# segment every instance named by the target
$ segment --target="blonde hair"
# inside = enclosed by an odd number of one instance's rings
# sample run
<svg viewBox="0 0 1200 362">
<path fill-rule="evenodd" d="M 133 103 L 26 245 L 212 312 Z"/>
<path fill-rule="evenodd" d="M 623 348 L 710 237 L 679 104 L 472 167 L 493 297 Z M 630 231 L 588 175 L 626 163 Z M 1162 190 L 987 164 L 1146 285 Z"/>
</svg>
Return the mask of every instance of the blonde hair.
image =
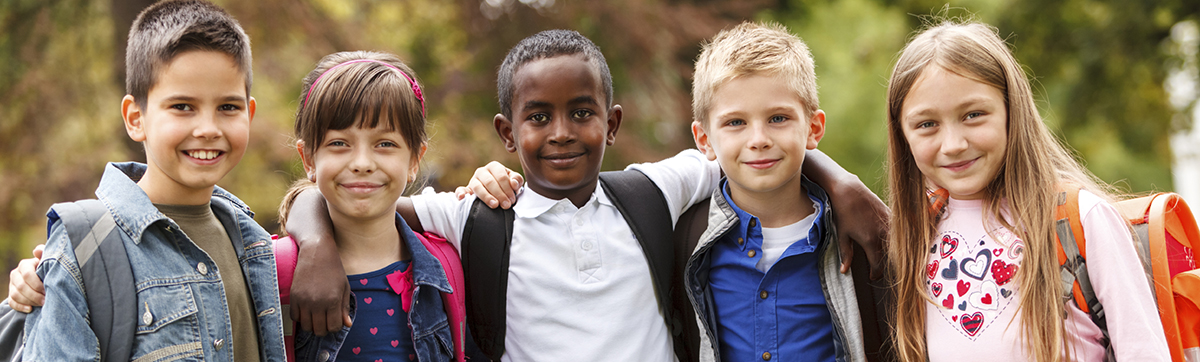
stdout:
<svg viewBox="0 0 1200 362">
<path fill-rule="evenodd" d="M 708 113 L 712 105 L 715 91 L 720 86 L 737 77 L 758 74 L 771 74 L 786 82 L 788 87 L 800 97 L 809 116 L 819 109 L 814 61 L 806 44 L 780 24 L 768 23 L 760 24 L 745 22 L 731 29 L 721 31 L 709 42 L 704 45 L 696 63 L 692 92 L 694 119 L 707 126 Z"/>
<path fill-rule="evenodd" d="M 927 353 L 925 338 L 925 311 L 931 300 L 924 290 L 924 273 L 927 251 L 936 233 L 938 220 L 930 213 L 924 178 L 917 167 L 901 126 L 901 109 L 910 89 L 926 68 L 936 66 L 963 77 L 995 87 L 1004 95 L 1008 117 L 1006 125 L 1007 137 L 1004 159 L 998 174 L 985 188 L 986 218 L 997 221 L 1025 242 L 1025 253 L 1016 280 L 1022 294 L 1019 309 L 1024 346 L 1031 361 L 1060 361 L 1069 353 L 1064 325 L 1065 309 L 1053 226 L 1057 197 L 1056 184 L 1071 182 L 1110 201 L 1109 188 L 1080 166 L 1045 126 L 1037 111 L 1030 84 L 1023 70 L 994 28 L 983 24 L 944 21 L 921 32 L 905 46 L 892 73 L 888 89 L 888 126 L 889 201 L 893 217 L 890 223 L 892 246 L 888 250 L 892 275 L 896 278 L 895 342 L 902 361 L 925 361 Z M 1001 201 L 1005 201 L 1012 222 L 1001 215 Z"/>
</svg>

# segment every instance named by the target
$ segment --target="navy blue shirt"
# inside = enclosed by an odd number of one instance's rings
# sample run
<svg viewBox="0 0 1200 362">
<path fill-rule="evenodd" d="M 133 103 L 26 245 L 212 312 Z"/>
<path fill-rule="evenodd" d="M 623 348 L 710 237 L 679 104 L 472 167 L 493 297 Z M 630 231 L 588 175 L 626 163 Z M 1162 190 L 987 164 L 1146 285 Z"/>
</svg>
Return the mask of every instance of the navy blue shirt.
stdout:
<svg viewBox="0 0 1200 362">
<path fill-rule="evenodd" d="M 372 272 L 347 276 L 357 304 L 356 318 L 337 356 L 337 361 L 375 361 L 380 358 L 386 361 L 406 361 L 415 360 L 415 352 L 411 329 L 408 324 L 408 314 L 402 309 L 402 297 L 390 287 L 387 276 L 396 272 L 403 272 L 410 269 L 410 261 L 398 261 L 388 266 Z"/>
<path fill-rule="evenodd" d="M 763 252 L 762 228 L 758 218 L 743 211 L 730 198 L 726 181 L 722 185 L 722 193 L 739 218 L 739 225 L 713 244 L 709 282 L 713 294 L 721 356 L 728 361 L 835 361 L 834 330 L 818 272 L 823 231 L 824 206 L 819 199 L 810 189 L 808 195 L 817 205 L 813 227 L 804 235 L 796 235 L 797 239 L 764 274 L 755 267 Z"/>
</svg>

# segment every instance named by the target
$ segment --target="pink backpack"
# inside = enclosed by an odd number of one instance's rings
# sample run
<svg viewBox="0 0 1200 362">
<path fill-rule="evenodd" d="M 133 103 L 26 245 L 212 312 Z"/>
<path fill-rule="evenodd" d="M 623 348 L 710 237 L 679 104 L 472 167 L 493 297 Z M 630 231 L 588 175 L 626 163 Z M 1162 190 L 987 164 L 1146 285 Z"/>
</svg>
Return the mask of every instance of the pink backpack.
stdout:
<svg viewBox="0 0 1200 362">
<path fill-rule="evenodd" d="M 450 324 L 454 347 L 455 361 L 465 362 L 465 318 L 466 314 L 464 276 L 459 254 L 452 244 L 439 235 L 427 232 L 423 234 L 415 234 L 428 251 L 435 256 L 442 265 L 452 289 L 453 293 L 441 293 L 444 308 Z M 281 303 L 285 320 L 284 325 L 285 346 L 288 362 L 294 362 L 294 334 L 295 322 L 290 320 L 290 292 L 297 261 L 298 247 L 294 240 L 289 237 L 276 237 L 274 245 Z"/>
</svg>

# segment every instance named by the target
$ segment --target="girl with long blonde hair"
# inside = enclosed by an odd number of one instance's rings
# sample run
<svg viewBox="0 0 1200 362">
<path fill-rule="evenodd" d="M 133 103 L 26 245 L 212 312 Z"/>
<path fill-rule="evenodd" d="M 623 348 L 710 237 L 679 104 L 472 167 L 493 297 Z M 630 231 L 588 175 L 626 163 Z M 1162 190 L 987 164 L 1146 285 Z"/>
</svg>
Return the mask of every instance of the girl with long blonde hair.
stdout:
<svg viewBox="0 0 1200 362">
<path fill-rule="evenodd" d="M 890 263 L 896 282 L 895 340 L 901 361 L 923 361 L 1102 361 L 1109 355 L 1125 361 L 1158 361 L 1170 359 L 1160 321 L 1126 224 L 1112 205 L 1109 188 L 1077 163 L 1040 120 L 1025 73 L 994 28 L 981 24 L 944 22 L 920 33 L 903 49 L 891 77 L 888 92 L 889 171 L 890 205 L 892 209 Z M 1107 329 L 1101 327 L 1064 294 L 1053 226 L 1060 186 L 1078 190 L 1078 205 L 1087 241 L 1088 273 L 1107 319 Z M 943 195 L 944 207 L 931 208 L 931 194 Z"/>
</svg>

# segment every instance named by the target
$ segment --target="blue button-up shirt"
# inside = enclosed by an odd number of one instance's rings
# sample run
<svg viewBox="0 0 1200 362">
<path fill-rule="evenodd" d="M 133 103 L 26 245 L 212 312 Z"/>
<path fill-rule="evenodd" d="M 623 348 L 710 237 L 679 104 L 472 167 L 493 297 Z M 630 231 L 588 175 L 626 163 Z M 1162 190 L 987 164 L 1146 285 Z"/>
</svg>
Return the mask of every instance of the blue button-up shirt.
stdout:
<svg viewBox="0 0 1200 362">
<path fill-rule="evenodd" d="M 823 230 L 824 206 L 812 188 L 819 187 L 809 181 L 804 184 L 809 189 L 808 196 L 818 205 L 813 225 L 805 235 L 797 235 L 797 239 L 764 274 L 755 267 L 762 254 L 762 228 L 759 219 L 739 208 L 730 197 L 726 181 L 722 186 L 722 194 L 738 216 L 739 225 L 713 244 L 709 284 L 713 294 L 721 356 L 727 361 L 761 361 L 765 359 L 788 361 L 834 361 L 835 357 L 833 324 L 822 288 L 818 270 L 820 266 L 818 250 L 822 241 Z"/>
</svg>

